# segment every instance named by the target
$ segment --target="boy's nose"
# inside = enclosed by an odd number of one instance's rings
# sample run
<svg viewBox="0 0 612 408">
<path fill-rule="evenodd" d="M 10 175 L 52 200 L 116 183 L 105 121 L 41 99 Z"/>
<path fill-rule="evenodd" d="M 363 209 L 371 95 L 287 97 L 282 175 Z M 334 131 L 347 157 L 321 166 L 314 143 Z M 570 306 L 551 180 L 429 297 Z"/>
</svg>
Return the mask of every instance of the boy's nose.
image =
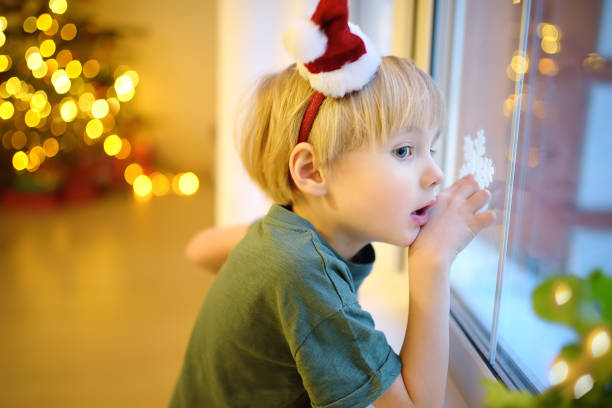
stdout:
<svg viewBox="0 0 612 408">
<path fill-rule="evenodd" d="M 426 189 L 435 187 L 441 184 L 444 178 L 444 174 L 437 164 L 431 160 L 431 164 L 427 168 L 423 174 L 421 181 L 422 187 Z"/>
</svg>

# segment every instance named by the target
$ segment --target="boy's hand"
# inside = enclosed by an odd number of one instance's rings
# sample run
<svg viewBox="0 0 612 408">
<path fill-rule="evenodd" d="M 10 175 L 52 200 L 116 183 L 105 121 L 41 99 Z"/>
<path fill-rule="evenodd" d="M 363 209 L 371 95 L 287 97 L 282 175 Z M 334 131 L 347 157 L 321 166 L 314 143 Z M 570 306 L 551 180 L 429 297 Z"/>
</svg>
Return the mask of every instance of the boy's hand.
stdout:
<svg viewBox="0 0 612 408">
<path fill-rule="evenodd" d="M 469 243 L 481 230 L 495 222 L 496 215 L 491 209 L 476 215 L 475 213 L 489 201 L 491 194 L 488 190 L 479 188 L 477 183 L 472 175 L 467 175 L 457 181 L 439 194 L 434 205 L 430 210 L 428 223 L 422 227 L 416 239 L 410 247 L 410 256 L 425 256 L 431 261 L 437 262 L 449 266 L 459 252 L 465 248 Z"/>
</svg>

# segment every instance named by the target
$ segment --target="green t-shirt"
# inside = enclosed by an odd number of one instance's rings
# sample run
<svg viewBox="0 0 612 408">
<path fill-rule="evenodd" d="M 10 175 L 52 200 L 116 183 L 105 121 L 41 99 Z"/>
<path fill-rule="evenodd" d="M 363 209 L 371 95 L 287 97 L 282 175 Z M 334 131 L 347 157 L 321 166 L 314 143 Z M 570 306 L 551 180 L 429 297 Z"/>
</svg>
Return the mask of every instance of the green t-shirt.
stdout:
<svg viewBox="0 0 612 408">
<path fill-rule="evenodd" d="M 372 268 L 375 256 L 371 244 L 364 247 L 350 263 L 338 255 L 309 222 L 282 206 L 273 205 L 265 217 L 251 225 L 246 236 L 233 250 L 210 288 L 193 328 L 181 372 L 170 403 L 170 408 L 189 407 L 301 407 L 352 408 L 368 406 L 382 395 L 401 372 L 401 360 L 389 345 L 383 333 L 376 330 L 370 314 L 362 309 L 358 301 L 357 290 Z"/>
</svg>

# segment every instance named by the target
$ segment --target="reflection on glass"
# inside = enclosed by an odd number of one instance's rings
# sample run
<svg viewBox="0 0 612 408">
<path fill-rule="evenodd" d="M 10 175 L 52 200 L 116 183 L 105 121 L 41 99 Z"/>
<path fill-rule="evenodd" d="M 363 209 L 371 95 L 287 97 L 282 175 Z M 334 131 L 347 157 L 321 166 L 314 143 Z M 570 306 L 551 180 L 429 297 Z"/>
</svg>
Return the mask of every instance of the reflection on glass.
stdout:
<svg viewBox="0 0 612 408">
<path fill-rule="evenodd" d="M 531 299 L 532 291 L 542 280 L 554 274 L 572 274 L 583 277 L 599 266 L 608 274 L 612 273 L 612 163 L 609 157 L 612 147 L 610 132 L 612 128 L 612 72 L 609 60 L 612 56 L 612 0 L 585 2 L 565 0 L 533 1 L 530 15 L 527 54 L 532 68 L 525 73 L 524 108 L 521 117 L 514 185 L 508 187 L 513 190 L 507 259 L 504 269 L 502 297 L 499 320 L 499 344 L 537 388 L 541 389 L 556 383 L 563 372 L 562 363 L 554 360 L 563 345 L 574 340 L 573 334 L 563 327 L 543 321 L 534 316 Z M 566 293 L 560 290 L 555 295 L 555 302 L 566 302 Z"/>
</svg>

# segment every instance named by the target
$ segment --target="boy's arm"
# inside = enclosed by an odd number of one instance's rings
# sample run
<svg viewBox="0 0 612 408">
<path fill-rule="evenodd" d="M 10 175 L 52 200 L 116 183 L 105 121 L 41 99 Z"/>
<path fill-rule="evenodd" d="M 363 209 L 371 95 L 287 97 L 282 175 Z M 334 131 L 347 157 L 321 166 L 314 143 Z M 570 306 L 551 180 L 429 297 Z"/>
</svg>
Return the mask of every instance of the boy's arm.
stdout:
<svg viewBox="0 0 612 408">
<path fill-rule="evenodd" d="M 189 242 L 185 250 L 185 255 L 188 260 L 216 274 L 226 260 L 229 254 L 234 247 L 246 234 L 249 225 L 236 225 L 236 226 L 213 228 L 208 228 L 196 234 Z"/>
<path fill-rule="evenodd" d="M 443 406 L 448 368 L 450 284 L 449 269 L 455 257 L 482 229 L 493 224 L 496 218 L 495 213 L 491 210 L 475 214 L 490 199 L 490 192 L 480 189 L 472 176 L 467 176 L 459 180 L 439 195 L 437 202 L 431 212 L 431 221 L 422 228 L 410 249 L 409 258 L 409 283 L 410 295 L 408 323 L 404 340 L 400 353 L 402 364 L 401 373 L 391 387 L 374 404 L 375 408 L 398 407 L 420 407 L 434 408 Z"/>
</svg>

